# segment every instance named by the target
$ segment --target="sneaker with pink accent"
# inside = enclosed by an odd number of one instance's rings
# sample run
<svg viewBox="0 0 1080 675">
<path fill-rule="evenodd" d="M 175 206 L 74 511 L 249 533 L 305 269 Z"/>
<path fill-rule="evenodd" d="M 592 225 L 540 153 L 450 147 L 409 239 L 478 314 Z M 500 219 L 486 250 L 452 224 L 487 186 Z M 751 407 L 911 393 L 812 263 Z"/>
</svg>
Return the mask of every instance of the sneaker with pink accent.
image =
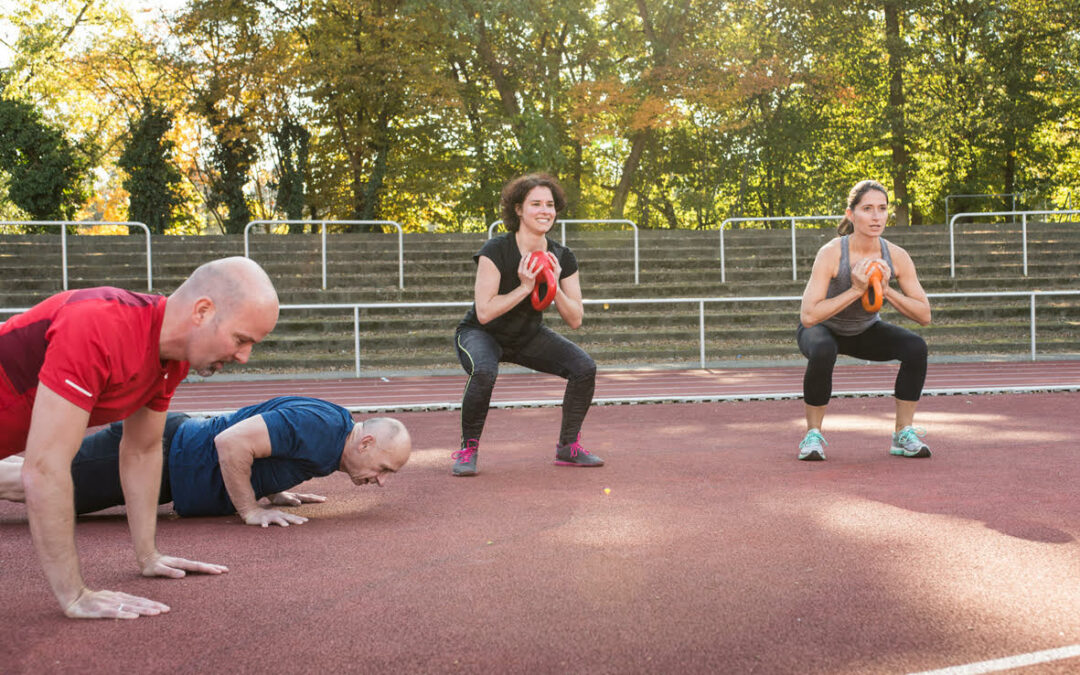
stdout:
<svg viewBox="0 0 1080 675">
<path fill-rule="evenodd" d="M 560 443 L 556 443 L 556 456 L 554 464 L 564 466 L 589 467 L 598 467 L 603 466 L 604 462 L 601 458 L 588 452 L 583 447 L 580 442 L 581 437 L 579 433 L 577 440 L 572 443 L 564 445 Z"/>
<path fill-rule="evenodd" d="M 461 477 L 477 475 L 478 439 L 468 439 L 461 449 L 452 453 L 452 457 L 455 461 L 452 471 L 452 475 Z"/>
</svg>

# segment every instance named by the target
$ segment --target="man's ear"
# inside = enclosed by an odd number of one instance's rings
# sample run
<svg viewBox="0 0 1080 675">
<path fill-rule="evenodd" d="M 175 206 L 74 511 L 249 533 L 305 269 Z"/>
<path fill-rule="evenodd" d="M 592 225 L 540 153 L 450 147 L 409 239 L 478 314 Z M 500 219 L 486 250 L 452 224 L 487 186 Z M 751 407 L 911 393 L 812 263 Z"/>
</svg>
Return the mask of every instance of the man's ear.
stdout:
<svg viewBox="0 0 1080 675">
<path fill-rule="evenodd" d="M 376 440 L 374 436 L 370 434 L 366 434 L 361 437 L 359 447 L 361 452 L 366 452 L 374 450 L 376 446 Z"/>
<path fill-rule="evenodd" d="M 192 320 L 195 325 L 200 326 L 208 320 L 213 318 L 216 309 L 213 300 L 206 296 L 201 296 L 194 302 L 192 312 Z"/>
</svg>

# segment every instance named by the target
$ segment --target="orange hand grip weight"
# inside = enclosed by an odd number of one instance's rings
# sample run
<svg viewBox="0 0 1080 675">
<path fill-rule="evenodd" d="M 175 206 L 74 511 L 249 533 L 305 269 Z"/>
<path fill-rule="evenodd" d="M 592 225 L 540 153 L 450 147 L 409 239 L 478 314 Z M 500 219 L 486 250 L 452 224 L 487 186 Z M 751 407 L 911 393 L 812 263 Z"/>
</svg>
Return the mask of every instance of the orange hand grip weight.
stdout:
<svg viewBox="0 0 1080 675">
<path fill-rule="evenodd" d="M 538 275 L 531 297 L 532 306 L 539 311 L 543 311 L 554 301 L 557 290 L 557 283 L 551 261 L 547 253 L 542 251 L 534 251 L 530 256 L 528 265 L 539 264 Z M 541 281 L 546 287 L 546 294 L 541 299 L 540 294 Z"/>
<path fill-rule="evenodd" d="M 884 289 L 882 285 L 883 269 L 881 263 L 873 263 L 869 269 L 869 275 L 868 286 L 861 299 L 863 308 L 869 312 L 878 312 L 883 305 L 884 295 Z"/>
</svg>

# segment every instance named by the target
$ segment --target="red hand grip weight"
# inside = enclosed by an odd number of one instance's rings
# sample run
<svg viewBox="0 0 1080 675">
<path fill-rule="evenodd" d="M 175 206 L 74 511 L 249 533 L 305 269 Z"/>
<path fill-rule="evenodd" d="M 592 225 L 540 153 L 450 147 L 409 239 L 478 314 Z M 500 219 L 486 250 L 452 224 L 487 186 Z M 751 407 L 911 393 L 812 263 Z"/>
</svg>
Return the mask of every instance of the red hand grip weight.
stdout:
<svg viewBox="0 0 1080 675">
<path fill-rule="evenodd" d="M 532 307 L 539 311 L 543 311 L 554 301 L 557 290 L 557 282 L 551 260 L 547 253 L 543 251 L 534 251 L 529 258 L 529 266 L 538 265 L 538 275 L 531 296 Z M 546 285 L 546 293 L 542 299 L 540 294 L 541 281 Z"/>
<path fill-rule="evenodd" d="M 874 262 L 869 268 L 869 276 L 867 289 L 862 296 L 862 305 L 865 310 L 869 312 L 876 312 L 880 310 L 883 305 L 884 294 L 884 290 L 882 286 L 883 270 L 881 263 Z"/>
</svg>

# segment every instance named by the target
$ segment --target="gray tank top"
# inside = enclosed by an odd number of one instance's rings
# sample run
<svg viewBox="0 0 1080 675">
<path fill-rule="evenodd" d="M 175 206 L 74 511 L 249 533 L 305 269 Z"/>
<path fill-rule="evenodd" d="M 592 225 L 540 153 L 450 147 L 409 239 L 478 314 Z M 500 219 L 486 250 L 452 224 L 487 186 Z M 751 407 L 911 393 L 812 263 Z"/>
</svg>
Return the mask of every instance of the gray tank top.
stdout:
<svg viewBox="0 0 1080 675">
<path fill-rule="evenodd" d="M 874 323 L 881 320 L 878 312 L 868 312 L 863 308 L 860 298 L 856 300 L 836 314 L 821 322 L 836 334 L 848 336 L 862 333 Z M 851 288 L 851 267 L 849 251 L 849 236 L 844 234 L 841 238 L 841 255 L 836 277 L 830 279 L 826 298 L 832 298 Z M 887 241 L 883 238 L 879 238 L 881 249 L 881 257 L 889 266 L 891 277 L 895 277 L 895 271 L 890 255 Z"/>
</svg>

